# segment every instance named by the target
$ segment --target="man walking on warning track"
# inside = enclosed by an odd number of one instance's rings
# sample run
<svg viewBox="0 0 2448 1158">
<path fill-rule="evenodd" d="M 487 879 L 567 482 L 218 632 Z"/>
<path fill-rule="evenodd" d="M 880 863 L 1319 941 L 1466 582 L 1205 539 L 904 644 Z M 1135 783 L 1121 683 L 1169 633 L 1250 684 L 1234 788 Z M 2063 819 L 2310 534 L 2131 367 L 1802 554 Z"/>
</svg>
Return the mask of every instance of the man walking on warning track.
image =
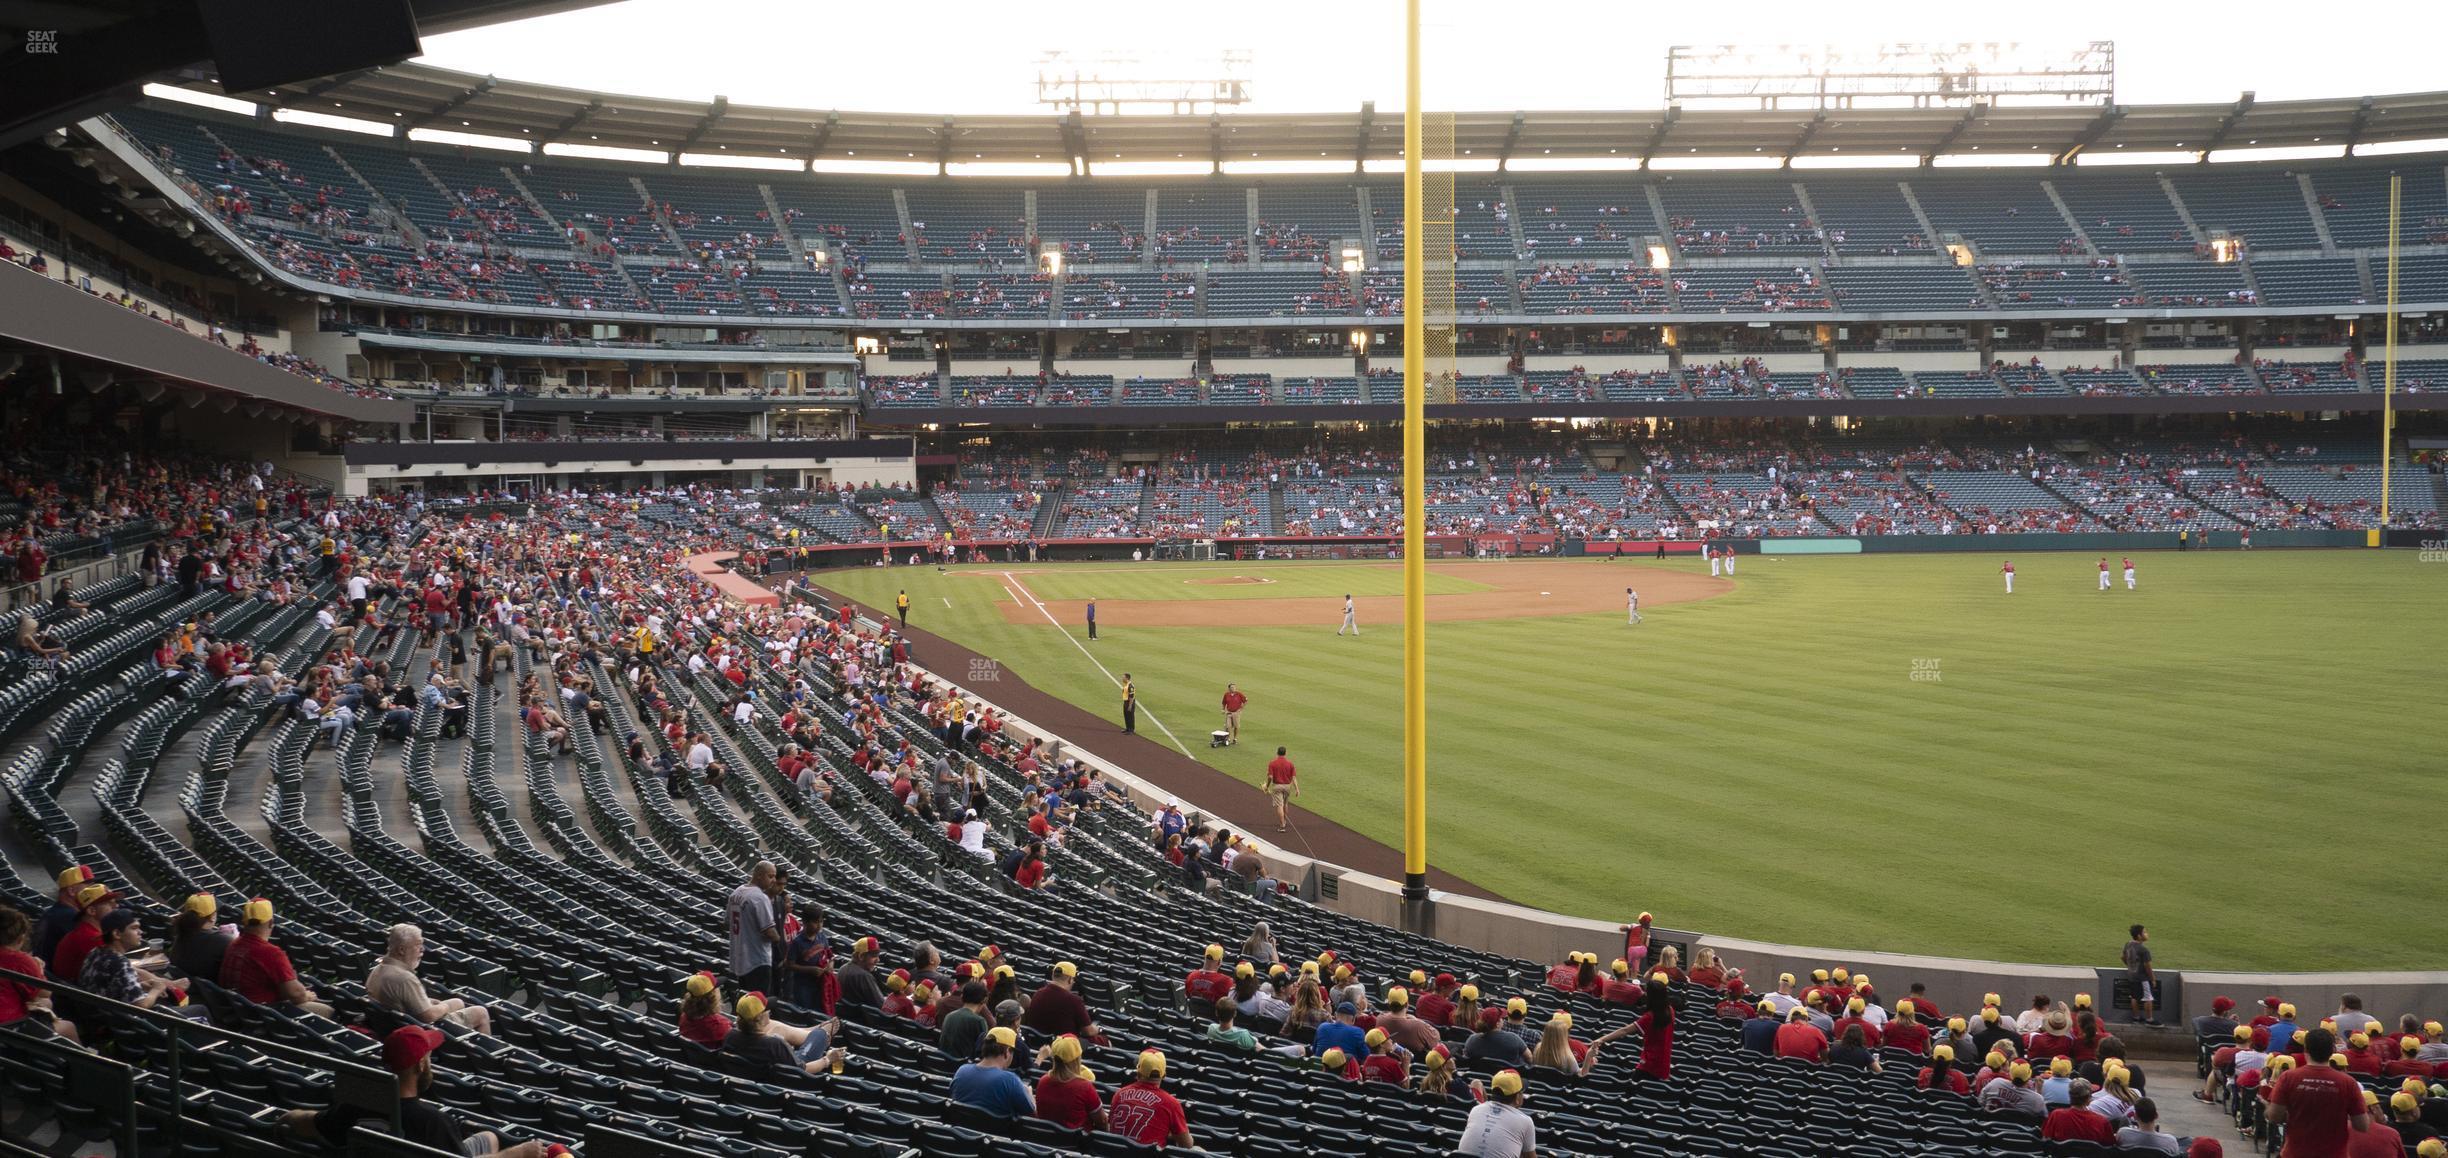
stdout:
<svg viewBox="0 0 2448 1158">
<path fill-rule="evenodd" d="M 1266 766 L 1267 790 L 1273 801 L 1278 821 L 1278 833 L 1286 831 L 1288 824 L 1288 799 L 1297 793 L 1296 769 L 1288 757 L 1286 748 L 1279 745 L 1276 757 Z"/>
<path fill-rule="evenodd" d="M 1222 698 L 1221 704 L 1227 726 L 1227 744 L 1237 744 L 1238 738 L 1239 716 L 1247 701 L 1246 696 L 1238 691 L 1237 685 L 1228 682 L 1227 689 Z"/>
<path fill-rule="evenodd" d="M 1124 734 L 1135 734 L 1135 715 L 1136 711 L 1135 688 L 1130 673 L 1125 672 L 1121 680 L 1123 727 Z"/>
<path fill-rule="evenodd" d="M 901 626 L 906 628 L 910 604 L 910 599 L 905 589 L 898 592 L 896 599 L 896 608 Z"/>
<path fill-rule="evenodd" d="M 1353 596 L 1347 593 L 1343 607 L 1343 618 L 1336 634 L 1341 637 L 1347 629 L 1354 638 L 1360 633 L 1356 623 L 1356 606 Z"/>
<path fill-rule="evenodd" d="M 1092 597 L 1086 601 L 1085 613 L 1088 638 L 1092 641 L 1097 640 L 1097 616 L 1095 599 Z"/>
</svg>

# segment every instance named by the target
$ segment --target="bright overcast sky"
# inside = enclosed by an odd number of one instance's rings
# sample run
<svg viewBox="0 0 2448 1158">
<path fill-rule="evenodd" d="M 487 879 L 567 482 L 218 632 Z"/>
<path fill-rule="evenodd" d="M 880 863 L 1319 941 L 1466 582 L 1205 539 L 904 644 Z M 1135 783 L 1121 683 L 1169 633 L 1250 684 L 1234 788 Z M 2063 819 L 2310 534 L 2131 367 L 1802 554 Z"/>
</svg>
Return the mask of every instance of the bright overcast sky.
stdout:
<svg viewBox="0 0 2448 1158">
<path fill-rule="evenodd" d="M 1168 58 L 1246 48 L 1253 112 L 1346 111 L 1369 99 L 1388 110 L 1401 107 L 1400 4 L 1394 0 L 1243 0 L 1222 4 L 1165 4 L 1136 0 L 834 2 L 830 0 L 625 0 L 611 5 L 426 39 L 424 63 L 463 71 L 619 93 L 807 108 L 948 113 L 1034 113 L 1038 53 L 1050 49 Z M 1875 5 L 1759 0 L 1733 6 L 1540 0 L 1492 4 L 1426 0 L 1427 107 L 1457 110 L 1661 107 L 1664 52 L 1669 45 L 2008 40 L 2055 46 L 2108 38 L 2118 49 L 2118 99 L 2126 103 L 2224 102 L 2251 88 L 2262 101 L 2448 89 L 2435 38 L 2411 33 L 2440 19 L 2438 4 L 2381 0 L 2336 21 L 2300 10 L 2274 24 L 2242 9 L 2227 19 L 2194 5 L 2130 0 L 1971 5 L 1955 0 L 1890 0 Z"/>
</svg>

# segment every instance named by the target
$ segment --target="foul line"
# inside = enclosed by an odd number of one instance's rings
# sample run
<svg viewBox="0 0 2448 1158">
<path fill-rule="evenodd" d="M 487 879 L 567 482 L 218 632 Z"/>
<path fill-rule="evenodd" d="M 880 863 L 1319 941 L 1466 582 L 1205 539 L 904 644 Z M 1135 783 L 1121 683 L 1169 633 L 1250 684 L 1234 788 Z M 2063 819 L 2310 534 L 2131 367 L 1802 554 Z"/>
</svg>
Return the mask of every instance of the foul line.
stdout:
<svg viewBox="0 0 2448 1158">
<path fill-rule="evenodd" d="M 1086 657 L 1119 690 L 1122 683 L 1075 637 L 1055 618 L 1041 601 L 1037 600 L 1011 572 L 1003 571 L 1006 588 L 1034 607 Z M 1142 702 L 1137 710 L 1155 724 L 1186 758 L 1196 759 L 1182 742 Z"/>
</svg>

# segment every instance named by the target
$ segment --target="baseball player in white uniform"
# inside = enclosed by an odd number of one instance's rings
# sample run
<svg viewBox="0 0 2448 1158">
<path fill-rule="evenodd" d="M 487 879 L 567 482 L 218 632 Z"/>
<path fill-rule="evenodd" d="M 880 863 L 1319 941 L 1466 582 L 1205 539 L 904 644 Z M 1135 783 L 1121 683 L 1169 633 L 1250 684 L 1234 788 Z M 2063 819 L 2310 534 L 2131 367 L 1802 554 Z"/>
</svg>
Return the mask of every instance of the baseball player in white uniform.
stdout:
<svg viewBox="0 0 2448 1158">
<path fill-rule="evenodd" d="M 1631 588 L 1627 588 L 1627 598 L 1628 624 L 1640 624 L 1643 620 L 1638 611 L 1638 598 L 1637 591 Z"/>
<path fill-rule="evenodd" d="M 1343 618 L 1336 634 L 1341 637 L 1347 629 L 1354 638 L 1360 633 L 1356 621 L 1356 606 L 1353 596 L 1347 593 L 1343 607 Z"/>
<path fill-rule="evenodd" d="M 2098 590 L 2105 592 L 2111 589 L 2111 573 L 2108 561 L 2104 556 L 2099 559 L 2098 566 Z"/>
<path fill-rule="evenodd" d="M 2136 590 L 2136 568 L 2130 557 L 2121 557 L 2124 584 L 2128 590 Z"/>
<path fill-rule="evenodd" d="M 1714 548 L 1704 546 L 1704 555 L 1707 559 L 1709 564 L 1711 577 L 1720 577 L 1723 563 Z"/>
<path fill-rule="evenodd" d="M 2010 559 L 2003 563 L 2001 570 L 2004 579 L 2005 591 L 2010 596 L 2013 592 L 2015 570 Z"/>
<path fill-rule="evenodd" d="M 1735 573 L 1736 567 L 1736 556 L 1730 547 L 1721 549 L 1720 553 L 1723 559 L 1725 575 L 1729 577 Z"/>
</svg>

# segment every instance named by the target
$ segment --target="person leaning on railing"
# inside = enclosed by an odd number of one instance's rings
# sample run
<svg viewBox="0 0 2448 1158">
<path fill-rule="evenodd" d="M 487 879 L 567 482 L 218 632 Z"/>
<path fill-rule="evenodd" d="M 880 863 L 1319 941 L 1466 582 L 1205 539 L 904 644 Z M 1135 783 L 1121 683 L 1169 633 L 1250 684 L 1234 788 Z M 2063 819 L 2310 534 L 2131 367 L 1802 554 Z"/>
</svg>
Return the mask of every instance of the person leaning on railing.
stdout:
<svg viewBox="0 0 2448 1158">
<path fill-rule="evenodd" d="M 0 1032 L 13 1032 L 39 1038 L 57 1036 L 73 1042 L 79 1040 L 74 1024 L 53 1014 L 49 991 L 34 983 L 0 975 Z M 38 979 L 46 972 L 42 962 L 27 951 L 32 925 L 23 913 L 13 908 L 0 908 L 0 969 Z"/>
</svg>

